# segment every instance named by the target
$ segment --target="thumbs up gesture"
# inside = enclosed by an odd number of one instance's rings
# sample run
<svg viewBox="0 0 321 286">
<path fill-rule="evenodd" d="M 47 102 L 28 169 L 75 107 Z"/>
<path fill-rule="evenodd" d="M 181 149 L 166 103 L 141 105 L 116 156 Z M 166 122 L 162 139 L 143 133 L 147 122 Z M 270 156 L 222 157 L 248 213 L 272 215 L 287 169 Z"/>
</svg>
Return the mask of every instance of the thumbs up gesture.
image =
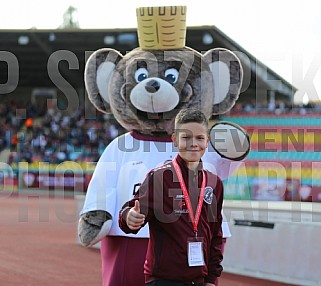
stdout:
<svg viewBox="0 0 321 286">
<path fill-rule="evenodd" d="M 128 226 L 131 230 L 138 230 L 144 223 L 145 219 L 145 215 L 141 214 L 140 211 L 140 204 L 138 200 L 136 200 L 135 203 L 134 207 L 132 207 L 129 211 L 127 215 L 126 222 Z"/>
</svg>

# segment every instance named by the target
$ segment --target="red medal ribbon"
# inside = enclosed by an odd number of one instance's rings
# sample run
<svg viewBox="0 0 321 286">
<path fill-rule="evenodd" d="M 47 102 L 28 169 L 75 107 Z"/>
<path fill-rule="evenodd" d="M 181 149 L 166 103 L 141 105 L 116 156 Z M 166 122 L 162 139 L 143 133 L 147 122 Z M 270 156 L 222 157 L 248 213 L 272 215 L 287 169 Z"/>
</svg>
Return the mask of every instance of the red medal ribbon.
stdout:
<svg viewBox="0 0 321 286">
<path fill-rule="evenodd" d="M 197 227 L 199 220 L 203 203 L 204 196 L 206 183 L 206 178 L 204 170 L 202 170 L 202 178 L 203 176 L 202 182 L 200 195 L 199 200 L 196 211 L 195 215 L 194 217 L 192 205 L 190 199 L 181 171 L 176 158 L 174 158 L 172 162 L 179 181 L 186 203 L 189 214 L 189 216 L 192 222 L 194 231 L 197 236 L 198 227 L 197 229 Z"/>
</svg>

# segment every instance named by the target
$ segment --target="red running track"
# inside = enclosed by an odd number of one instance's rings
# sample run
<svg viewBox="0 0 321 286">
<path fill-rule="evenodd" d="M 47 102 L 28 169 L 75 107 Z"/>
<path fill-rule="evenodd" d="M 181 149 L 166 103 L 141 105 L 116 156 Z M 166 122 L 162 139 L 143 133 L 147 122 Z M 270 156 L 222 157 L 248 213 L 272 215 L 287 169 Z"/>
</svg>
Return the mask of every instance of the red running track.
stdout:
<svg viewBox="0 0 321 286">
<path fill-rule="evenodd" d="M 76 243 L 76 234 L 78 213 L 76 200 L 70 197 L 57 196 L 53 197 L 32 195 L 19 195 L 0 192 L 0 286 L 55 286 L 59 285 L 66 286 L 101 286 L 100 257 L 99 250 L 84 248 Z M 285 284 L 224 273 L 220 281 L 220 286 L 257 286 L 261 285 L 280 286 Z"/>
</svg>

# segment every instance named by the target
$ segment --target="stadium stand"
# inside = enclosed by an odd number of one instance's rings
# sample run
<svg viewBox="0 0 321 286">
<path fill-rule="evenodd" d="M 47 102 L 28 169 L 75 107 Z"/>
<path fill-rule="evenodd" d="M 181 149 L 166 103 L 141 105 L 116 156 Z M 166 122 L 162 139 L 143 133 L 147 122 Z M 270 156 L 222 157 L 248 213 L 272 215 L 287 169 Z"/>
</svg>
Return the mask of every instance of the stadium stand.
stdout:
<svg viewBox="0 0 321 286">
<path fill-rule="evenodd" d="M 299 207 L 295 203 L 286 209 L 290 200 L 321 202 L 321 156 L 321 135 L 320 104 L 294 105 L 293 100 L 296 89 L 232 40 L 215 26 L 188 27 L 187 45 L 200 51 L 222 46 L 238 53 L 245 71 L 244 84 L 238 103 L 230 113 L 220 119 L 234 122 L 246 128 L 251 137 L 252 150 L 239 171 L 225 183 L 225 208 L 233 235 L 228 244 L 224 266 L 228 272 L 258 277 L 300 285 L 320 285 L 319 258 L 321 254 L 315 238 L 320 236 L 320 207 L 312 215 L 309 208 L 316 210 L 315 204 L 307 203 Z M 86 110 L 90 105 L 85 98 L 83 77 L 85 62 L 91 52 L 102 47 L 112 47 L 124 54 L 137 46 L 136 29 L 98 30 L 31 30 L 0 31 L 0 49 L 9 57 L 8 62 L 0 61 L 0 94 L 0 190 L 57 190 L 57 185 L 47 185 L 59 181 L 61 168 L 64 174 L 62 186 L 69 190 L 85 192 L 95 163 L 102 151 L 109 142 L 124 131 L 112 117 Z M 275 231 L 265 228 L 235 225 L 233 219 L 236 214 L 246 215 L 245 210 L 253 217 L 258 212 L 257 220 L 269 212 Z M 68 108 L 69 95 L 77 95 L 80 105 L 75 108 Z M 12 88 L 8 79 L 19 73 L 17 89 Z M 59 72 L 53 76 L 47 72 L 50 65 L 55 68 L 59 66 Z M 11 67 L 8 75 L 10 59 L 16 59 L 19 65 Z M 56 101 L 57 109 L 50 108 L 50 100 Z M 302 218 L 304 224 L 299 224 L 293 219 Z M 272 203 L 284 203 L 281 208 Z M 75 64 L 78 68 L 71 68 L 68 64 Z M 74 173 L 68 178 L 66 171 Z M 81 173 L 79 178 L 74 169 Z M 35 184 L 35 176 L 40 181 Z"/>
<path fill-rule="evenodd" d="M 227 195 L 227 198 L 234 199 L 271 200 L 285 200 L 321 202 L 321 176 L 319 171 L 321 159 L 321 142 L 320 138 L 321 128 L 321 119 L 317 113 L 310 113 L 305 116 L 294 114 L 290 112 L 276 116 L 273 114 L 245 114 L 238 116 L 222 116 L 221 119 L 234 122 L 244 127 L 250 135 L 252 148 L 244 163 L 244 167 L 239 170 L 235 176 L 240 183 L 232 185 L 239 189 L 235 194 L 243 193 L 243 197 L 233 195 L 233 193 Z M 227 189 L 231 188 L 227 185 Z"/>
</svg>

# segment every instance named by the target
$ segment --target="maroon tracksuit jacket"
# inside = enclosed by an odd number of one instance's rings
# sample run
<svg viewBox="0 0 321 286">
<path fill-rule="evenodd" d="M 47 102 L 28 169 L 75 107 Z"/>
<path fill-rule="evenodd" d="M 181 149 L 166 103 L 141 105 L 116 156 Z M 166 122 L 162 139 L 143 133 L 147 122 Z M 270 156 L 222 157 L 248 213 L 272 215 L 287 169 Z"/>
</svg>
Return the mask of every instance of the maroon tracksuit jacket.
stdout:
<svg viewBox="0 0 321 286">
<path fill-rule="evenodd" d="M 145 223 L 149 222 L 150 237 L 144 269 L 146 283 L 156 280 L 169 280 L 200 283 L 204 282 L 214 283 L 216 278 L 220 276 L 222 269 L 221 262 L 223 257 L 221 252 L 222 238 L 221 224 L 222 220 L 221 213 L 223 198 L 223 186 L 221 180 L 215 175 L 207 171 L 205 173 L 206 181 L 205 196 L 198 225 L 198 237 L 204 237 L 203 247 L 205 266 L 188 267 L 187 246 L 187 239 L 194 236 L 193 226 L 189 216 L 182 190 L 172 163 L 170 162 L 149 172 L 134 198 L 124 205 L 120 213 L 119 220 L 120 228 L 126 233 L 138 233 L 128 228 L 126 218 L 129 209 L 134 206 L 135 200 L 139 199 L 141 211 L 146 216 Z M 183 159 L 178 155 L 177 160 L 192 203 L 194 214 L 196 209 L 203 178 L 201 169 L 194 172 L 188 169 Z"/>
</svg>

